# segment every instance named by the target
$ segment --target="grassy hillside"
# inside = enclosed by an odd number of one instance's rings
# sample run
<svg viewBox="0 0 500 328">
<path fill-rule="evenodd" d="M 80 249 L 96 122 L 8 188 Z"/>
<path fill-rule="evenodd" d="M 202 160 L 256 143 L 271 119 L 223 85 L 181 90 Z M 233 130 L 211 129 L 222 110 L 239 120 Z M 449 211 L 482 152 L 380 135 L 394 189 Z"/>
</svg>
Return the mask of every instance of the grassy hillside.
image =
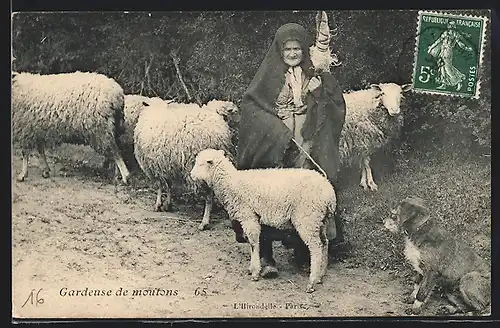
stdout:
<svg viewBox="0 0 500 328">
<path fill-rule="evenodd" d="M 465 158 L 459 158 L 442 153 L 414 156 L 398 160 L 392 173 L 386 168 L 374 165 L 374 178 L 380 189 L 376 192 L 365 191 L 358 187 L 359 177 L 355 172 L 348 178 L 352 184 L 341 191 L 339 199 L 346 221 L 346 229 L 353 246 L 351 256 L 348 260 L 355 266 L 365 266 L 370 268 L 386 270 L 407 277 L 412 269 L 403 261 L 401 236 L 395 236 L 384 230 L 382 220 L 398 202 L 409 196 L 417 196 L 425 199 L 433 216 L 451 233 L 470 245 L 484 258 L 491 261 L 491 162 L 488 156 Z M 377 174 L 377 169 L 386 175 Z"/>
</svg>

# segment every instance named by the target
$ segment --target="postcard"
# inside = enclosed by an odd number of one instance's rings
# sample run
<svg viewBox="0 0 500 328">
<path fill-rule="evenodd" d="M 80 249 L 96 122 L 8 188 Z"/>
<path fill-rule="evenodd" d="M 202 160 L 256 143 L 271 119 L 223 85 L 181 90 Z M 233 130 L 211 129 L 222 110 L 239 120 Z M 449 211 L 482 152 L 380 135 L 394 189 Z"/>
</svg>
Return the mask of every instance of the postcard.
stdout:
<svg viewBox="0 0 500 328">
<path fill-rule="evenodd" d="M 13 319 L 140 318 L 144 319 L 361 317 L 488 316 L 491 306 L 491 10 L 172 11 L 68 12 L 13 12 L 12 16 L 12 315 Z"/>
</svg>

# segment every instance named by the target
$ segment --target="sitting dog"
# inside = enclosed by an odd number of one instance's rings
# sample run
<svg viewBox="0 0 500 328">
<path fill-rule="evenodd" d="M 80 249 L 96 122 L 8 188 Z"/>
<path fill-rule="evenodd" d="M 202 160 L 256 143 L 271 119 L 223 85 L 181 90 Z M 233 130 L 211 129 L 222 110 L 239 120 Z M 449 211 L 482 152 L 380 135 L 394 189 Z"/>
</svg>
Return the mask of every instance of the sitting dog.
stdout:
<svg viewBox="0 0 500 328">
<path fill-rule="evenodd" d="M 483 313 L 491 310 L 491 268 L 489 264 L 475 253 L 473 249 L 454 237 L 438 225 L 436 221 L 430 216 L 429 211 L 422 199 L 417 197 L 409 197 L 400 202 L 396 209 L 391 211 L 391 217 L 383 220 L 385 228 L 394 233 L 405 233 L 405 243 L 404 254 L 417 273 L 417 280 L 411 298 L 414 299 L 411 311 L 414 315 L 420 313 L 422 306 L 428 299 L 436 285 L 443 287 L 447 298 L 455 306 L 445 306 L 450 313 L 473 311 L 477 313 Z"/>
</svg>

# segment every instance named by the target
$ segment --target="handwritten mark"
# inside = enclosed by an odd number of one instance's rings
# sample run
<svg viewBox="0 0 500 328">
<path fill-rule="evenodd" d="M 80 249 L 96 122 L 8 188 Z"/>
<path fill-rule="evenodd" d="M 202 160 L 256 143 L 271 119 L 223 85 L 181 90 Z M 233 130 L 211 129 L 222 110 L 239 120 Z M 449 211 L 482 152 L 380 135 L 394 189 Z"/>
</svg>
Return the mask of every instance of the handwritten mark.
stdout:
<svg viewBox="0 0 500 328">
<path fill-rule="evenodd" d="M 41 288 L 36 291 L 35 289 L 32 289 L 31 292 L 26 300 L 22 306 L 24 308 L 26 304 L 28 304 L 37 306 L 43 304 L 44 304 L 44 299 L 39 296 L 39 295 L 42 290 L 42 288 Z"/>
</svg>

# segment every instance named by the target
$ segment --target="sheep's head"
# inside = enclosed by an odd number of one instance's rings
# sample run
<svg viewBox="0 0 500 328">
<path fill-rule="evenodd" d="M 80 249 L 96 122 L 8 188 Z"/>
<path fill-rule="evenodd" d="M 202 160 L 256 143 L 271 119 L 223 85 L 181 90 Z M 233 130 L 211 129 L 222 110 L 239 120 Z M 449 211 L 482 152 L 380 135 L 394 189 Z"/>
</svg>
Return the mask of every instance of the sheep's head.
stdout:
<svg viewBox="0 0 500 328">
<path fill-rule="evenodd" d="M 205 105 L 207 109 L 211 110 L 218 113 L 220 115 L 227 121 L 231 120 L 237 122 L 239 118 L 239 110 L 238 108 L 233 102 L 229 101 L 215 100 L 211 100 Z"/>
<path fill-rule="evenodd" d="M 192 180 L 205 181 L 211 187 L 211 182 L 215 168 L 222 162 L 225 160 L 225 154 L 224 150 L 206 149 L 198 153 L 195 160 L 195 163 L 190 173 Z"/>
<path fill-rule="evenodd" d="M 411 84 L 406 84 L 401 86 L 397 84 L 393 83 L 381 83 L 379 84 L 371 84 L 371 89 L 378 93 L 376 98 L 379 100 L 379 104 L 383 105 L 388 111 L 389 115 L 394 116 L 399 115 L 401 111 L 400 109 L 401 99 L 404 98 L 403 94 L 412 89 Z"/>
<path fill-rule="evenodd" d="M 142 104 L 143 107 L 156 106 L 164 106 L 169 105 L 167 104 L 171 102 L 171 100 L 164 100 L 158 97 L 151 97 L 153 98 L 148 98 L 148 99 L 143 101 Z"/>
</svg>

